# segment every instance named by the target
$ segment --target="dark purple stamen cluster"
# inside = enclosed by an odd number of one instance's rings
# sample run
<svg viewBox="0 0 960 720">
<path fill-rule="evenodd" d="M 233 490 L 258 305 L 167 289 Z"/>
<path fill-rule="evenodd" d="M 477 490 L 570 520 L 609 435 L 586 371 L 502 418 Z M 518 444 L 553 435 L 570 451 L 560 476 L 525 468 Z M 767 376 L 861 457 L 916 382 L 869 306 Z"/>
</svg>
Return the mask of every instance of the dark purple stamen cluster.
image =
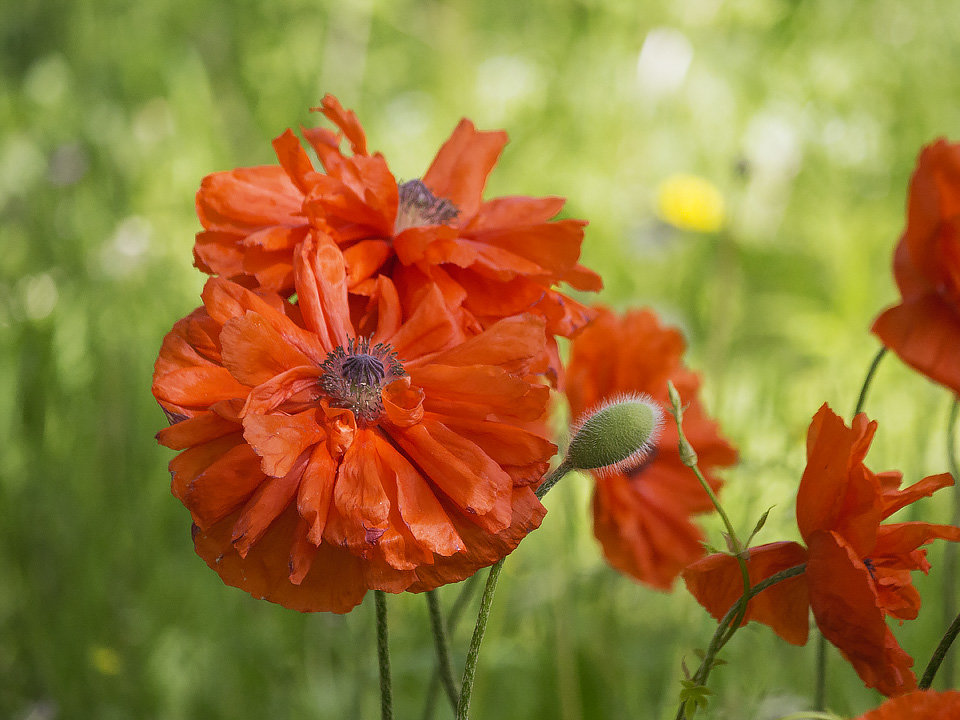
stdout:
<svg viewBox="0 0 960 720">
<path fill-rule="evenodd" d="M 451 223 L 459 214 L 458 208 L 449 200 L 435 196 L 420 179 L 415 179 L 403 183 L 398 186 L 399 199 L 395 228 L 395 234 L 407 228 L 427 225 L 439 225 Z"/>
<path fill-rule="evenodd" d="M 318 381 L 322 390 L 329 397 L 331 406 L 350 409 L 360 425 L 373 424 L 378 420 L 383 410 L 381 391 L 384 386 L 406 374 L 392 347 L 385 343 L 377 343 L 371 347 L 369 337 L 351 339 L 346 346 L 339 346 L 329 353 L 321 366 L 323 372 Z"/>
</svg>

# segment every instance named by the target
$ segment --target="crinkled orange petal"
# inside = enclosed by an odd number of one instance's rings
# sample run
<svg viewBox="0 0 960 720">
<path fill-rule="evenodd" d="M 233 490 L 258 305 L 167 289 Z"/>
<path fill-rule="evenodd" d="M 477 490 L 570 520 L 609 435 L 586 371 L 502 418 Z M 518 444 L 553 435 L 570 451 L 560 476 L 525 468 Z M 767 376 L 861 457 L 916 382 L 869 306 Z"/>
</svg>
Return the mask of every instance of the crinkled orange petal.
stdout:
<svg viewBox="0 0 960 720">
<path fill-rule="evenodd" d="M 377 459 L 373 430 L 357 430 L 353 441 L 340 462 L 334 490 L 333 501 L 338 513 L 345 519 L 344 536 L 337 540 L 353 547 L 376 544 L 387 527 L 390 508 L 390 503 L 383 486 L 383 477 Z"/>
<path fill-rule="evenodd" d="M 171 460 L 168 466 L 172 477 L 171 489 L 174 496 L 183 501 L 188 487 L 193 481 L 197 477 L 213 463 L 233 448 L 243 443 L 242 433 L 237 432 L 206 441 L 184 450 Z"/>
<path fill-rule="evenodd" d="M 528 314 L 506 318 L 495 323 L 479 335 L 475 336 L 432 358 L 433 363 L 450 366 L 487 365 L 500 367 L 510 372 L 522 375 L 529 371 L 532 363 L 542 354 L 546 341 L 544 319 Z"/>
<path fill-rule="evenodd" d="M 367 239 L 356 243 L 343 250 L 343 257 L 346 264 L 348 285 L 352 292 L 358 284 L 374 275 L 390 257 L 392 253 L 391 245 L 387 241 L 379 239 Z"/>
<path fill-rule="evenodd" d="M 292 183 L 305 195 L 311 191 L 317 174 L 309 158 L 296 136 L 291 130 L 287 129 L 279 136 L 273 140 L 273 146 L 280 164 Z"/>
<path fill-rule="evenodd" d="M 405 525 L 420 544 L 432 552 L 444 556 L 448 556 L 463 549 L 463 544 L 451 521 L 433 492 L 419 472 L 388 442 L 382 436 L 376 436 L 377 452 L 387 471 L 394 474 L 397 490 L 398 509 Z"/>
<path fill-rule="evenodd" d="M 529 487 L 514 488 L 507 502 L 512 509 L 506 528 L 496 532 L 489 532 L 458 512 L 447 511 L 466 549 L 449 557 L 438 556 L 433 565 L 422 566 L 416 570 L 418 581 L 407 589 L 412 592 L 423 592 L 451 582 L 457 582 L 470 576 L 480 568 L 491 565 L 511 552 L 528 533 L 539 527 L 546 510 Z"/>
<path fill-rule="evenodd" d="M 393 426 L 403 428 L 412 426 L 422 420 L 424 413 L 422 405 L 424 393 L 421 388 L 411 386 L 410 378 L 408 376 L 397 379 L 382 390 L 382 400 L 386 421 Z"/>
<path fill-rule="evenodd" d="M 308 400 L 316 400 L 320 395 L 318 379 L 322 373 L 322 369 L 314 365 L 306 365 L 299 367 L 292 368 L 281 373 L 251 390 L 247 398 L 242 411 L 243 415 L 254 414 L 264 415 L 276 409 L 292 398 L 305 394 Z"/>
<path fill-rule="evenodd" d="M 426 420 L 409 428 L 390 429 L 390 435 L 410 458 L 422 469 L 428 479 L 448 496 L 458 506 L 469 513 L 484 515 L 495 510 L 497 499 L 502 496 L 508 497 L 512 486 L 511 478 L 476 445 L 455 433 L 441 423 Z M 509 523 L 509 517 L 497 517 L 493 520 L 503 529 Z"/>
<path fill-rule="evenodd" d="M 478 211 L 487 177 L 495 165 L 508 139 L 504 131 L 477 131 L 472 122 L 463 118 L 454 130 L 451 136 L 442 146 L 422 179 L 424 183 L 436 196 L 448 199 L 459 209 L 461 218 L 468 218 Z"/>
<path fill-rule="evenodd" d="M 805 645 L 808 634 L 808 618 L 809 604 L 807 575 L 802 574 L 775 584 L 754 597 L 749 603 L 743 623 L 753 620 L 768 625 L 783 639 L 795 645 Z M 713 554 L 694 562 L 681 573 L 687 587 L 702 606 L 719 621 L 743 594 L 743 579 L 736 559 L 727 554 Z M 751 584 L 755 584 L 777 573 L 807 561 L 807 551 L 795 542 L 778 542 L 750 548 L 747 563 Z"/>
<path fill-rule="evenodd" d="M 423 417 L 441 422 L 448 427 L 477 445 L 490 457 L 502 465 L 526 465 L 550 457 L 556 453 L 556 445 L 540 435 L 511 424 L 468 418 L 460 415 L 454 416 L 429 413 Z"/>
<path fill-rule="evenodd" d="M 287 475 L 303 451 L 325 438 L 325 432 L 317 422 L 315 410 L 312 409 L 293 415 L 279 413 L 266 415 L 248 414 L 243 418 L 244 438 L 261 458 L 263 471 L 269 475 L 278 477 Z"/>
<path fill-rule="evenodd" d="M 344 347 L 355 335 L 351 322 L 347 293 L 347 278 L 342 254 L 328 237 L 315 236 L 300 245 L 294 261 L 294 268 L 299 305 L 306 325 L 312 332 L 317 334 L 328 351 L 339 345 Z"/>
<path fill-rule="evenodd" d="M 802 536 L 806 540 L 815 532 L 822 530 L 837 530 L 857 551 L 862 558 L 872 550 L 878 526 L 882 518 L 882 506 L 879 482 L 860 462 L 876 428 L 876 422 L 855 424 L 854 428 L 849 428 L 825 403 L 815 415 L 808 432 L 807 463 L 797 494 L 797 522 Z"/>
<path fill-rule="evenodd" d="M 836 532 L 816 531 L 808 538 L 809 556 L 807 570 L 811 605 L 817 624 L 824 636 L 841 651 L 868 687 L 873 687 L 888 696 L 910 691 L 916 687 L 916 680 L 910 668 L 914 661 L 900 648 L 886 624 L 870 571 L 850 545 Z"/>
<path fill-rule="evenodd" d="M 409 368 L 411 363 L 406 361 L 413 360 L 447 349 L 465 340 L 465 334 L 443 299 L 438 288 L 434 285 L 423 295 L 423 300 L 395 334 L 382 340 L 393 346 L 398 356 L 405 360 L 405 367 Z"/>
<path fill-rule="evenodd" d="M 308 572 L 299 585 L 289 582 L 289 556 L 293 535 L 299 519 L 293 508 L 288 508 L 269 528 L 257 544 L 250 548 L 245 558 L 241 557 L 232 544 L 231 538 L 236 515 L 228 517 L 206 531 L 194 528 L 194 542 L 196 551 L 212 569 L 218 573 L 226 584 L 240 588 L 256 597 L 265 599 L 299 611 L 325 611 L 345 613 L 360 603 L 368 588 L 363 579 L 362 560 L 353 556 L 346 550 L 325 543 L 320 546 Z"/>
<path fill-rule="evenodd" d="M 559 197 L 549 197 L 504 196 L 492 199 L 481 204 L 477 212 L 463 228 L 465 234 L 474 234 L 487 231 L 493 231 L 527 225 L 534 225 L 546 222 L 555 217 L 562 209 L 566 199 Z"/>
<path fill-rule="evenodd" d="M 526 226 L 512 227 L 475 234 L 471 233 L 468 237 L 489 246 L 506 250 L 530 261 L 554 274 L 561 275 L 572 270 L 577 264 L 583 240 L 585 221 L 568 219 Z"/>
<path fill-rule="evenodd" d="M 253 311 L 248 311 L 244 316 L 233 318 L 224 324 L 220 337 L 223 349 L 223 364 L 239 382 L 249 386 L 256 386 L 268 381 L 277 375 L 295 367 L 311 365 L 311 359 L 295 348 L 288 344 L 264 317 Z"/>
<path fill-rule="evenodd" d="M 322 100 L 319 110 L 344 133 L 351 145 L 352 152 L 359 155 L 368 155 L 365 134 L 354 111 L 344 109 L 335 96 L 327 93 Z"/>
<path fill-rule="evenodd" d="M 310 528 L 309 523 L 301 517 L 296 526 L 291 546 L 289 564 L 289 580 L 292 585 L 300 585 L 310 569 L 314 558 L 317 554 L 318 544 L 311 542 L 309 538 Z"/>
<path fill-rule="evenodd" d="M 294 462 L 290 471 L 282 477 L 267 477 L 260 485 L 241 510 L 234 525 L 231 540 L 239 555 L 243 558 L 259 540 L 277 518 L 291 503 L 295 497 L 307 459 L 306 452 Z"/>
<path fill-rule="evenodd" d="M 265 480 L 258 458 L 249 445 L 241 444 L 224 453 L 188 484 L 182 497 L 182 501 L 190 510 L 199 526 L 206 529 L 239 508 Z"/>
<path fill-rule="evenodd" d="M 235 317 L 240 317 L 251 309 L 264 317 L 275 330 L 290 344 L 318 364 L 322 363 L 327 353 L 320 345 L 315 335 L 300 327 L 268 301 L 268 297 L 261 297 L 255 293 L 237 284 L 218 278 L 212 278 L 207 281 L 201 294 L 208 314 L 216 321 L 222 325 Z M 275 302 L 283 303 L 279 297 L 272 295 Z"/>
<path fill-rule="evenodd" d="M 303 199 L 303 192 L 293 185 L 282 168 L 275 166 L 259 166 L 214 173 L 204 178 L 196 197 L 196 208 L 199 219 L 207 230 L 235 233 L 243 235 L 270 226 L 280 225 L 293 227 L 304 224 L 304 219 L 299 215 Z"/>
<path fill-rule="evenodd" d="M 461 414 L 466 417 L 485 419 L 492 414 L 526 420 L 535 420 L 541 416 L 549 397 L 549 388 L 545 386 L 532 386 L 526 381 L 497 367 L 482 365 L 458 367 L 431 364 L 409 369 L 412 383 L 425 390 L 424 408 L 429 411 L 450 415 Z"/>
<path fill-rule="evenodd" d="M 158 432 L 156 436 L 159 443 L 171 449 L 180 450 L 205 443 L 238 430 L 237 424 L 228 420 L 213 412 L 204 412 L 193 417 L 176 423 Z"/>
<path fill-rule="evenodd" d="M 924 497 L 929 497 L 936 491 L 954 484 L 953 478 L 949 473 L 945 473 L 927 477 L 907 488 L 899 489 L 900 473 L 895 473 L 889 485 L 882 485 L 884 506 L 883 517 L 887 518 L 898 510 Z M 885 474 L 878 474 L 879 478 Z"/>
</svg>

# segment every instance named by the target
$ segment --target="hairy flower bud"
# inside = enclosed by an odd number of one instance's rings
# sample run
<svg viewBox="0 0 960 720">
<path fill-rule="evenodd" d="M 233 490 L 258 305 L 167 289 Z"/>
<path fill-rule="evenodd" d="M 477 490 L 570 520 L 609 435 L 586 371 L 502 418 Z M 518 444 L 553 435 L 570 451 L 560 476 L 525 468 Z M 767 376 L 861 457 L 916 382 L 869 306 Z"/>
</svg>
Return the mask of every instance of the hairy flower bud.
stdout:
<svg viewBox="0 0 960 720">
<path fill-rule="evenodd" d="M 573 437 L 568 448 L 566 461 L 571 467 L 582 470 L 607 469 L 624 471 L 641 463 L 656 443 L 662 423 L 662 410 L 658 404 L 647 395 L 621 395 L 586 413 L 573 429 Z"/>
</svg>

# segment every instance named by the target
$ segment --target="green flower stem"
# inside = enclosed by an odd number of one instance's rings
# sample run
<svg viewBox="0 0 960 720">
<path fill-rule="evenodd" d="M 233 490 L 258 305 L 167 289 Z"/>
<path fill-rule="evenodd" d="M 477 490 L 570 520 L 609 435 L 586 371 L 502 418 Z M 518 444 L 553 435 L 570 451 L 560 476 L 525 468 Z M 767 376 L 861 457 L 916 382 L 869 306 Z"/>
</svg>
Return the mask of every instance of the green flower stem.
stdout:
<svg viewBox="0 0 960 720">
<path fill-rule="evenodd" d="M 671 412 L 674 417 L 678 432 L 678 443 L 681 462 L 692 470 L 720 516 L 726 528 L 730 544 L 741 573 L 744 590 L 744 595 L 748 594 L 751 584 L 744 554 L 746 549 L 738 538 L 731 522 L 713 490 L 698 467 L 698 459 L 696 453 L 685 436 L 682 425 L 682 419 L 684 411 L 679 394 L 672 382 L 668 381 L 668 391 L 672 407 Z M 738 628 L 746 612 L 747 604 L 743 603 L 739 608 L 739 614 L 732 626 Z"/>
<path fill-rule="evenodd" d="M 919 689 L 928 689 L 931 685 L 939 667 L 946 656 L 949 649 L 955 639 L 960 632 L 960 614 L 953 621 L 932 656 L 918 685 Z"/>
<path fill-rule="evenodd" d="M 456 720 L 468 720 L 470 704 L 479 654 L 499 576 L 506 558 L 495 563 L 490 569 L 482 597 L 477 620 L 469 648 L 464 671 L 456 714 Z"/>
<path fill-rule="evenodd" d="M 535 492 L 538 499 L 542 499 L 546 494 L 559 480 L 573 469 L 565 458 L 554 470 L 547 474 L 541 484 Z"/>
<path fill-rule="evenodd" d="M 802 574 L 807 569 L 804 563 L 779 572 L 751 587 L 731 606 L 719 623 L 698 669 L 694 674 L 692 679 L 701 686 L 705 686 L 717 655 L 740 626 L 732 623 L 738 615 L 742 621 L 741 608 L 746 606 L 749 600 L 773 585 L 785 580 Z M 685 712 L 684 703 L 681 703 L 676 716 L 676 720 L 685 720 L 687 716 Z"/>
<path fill-rule="evenodd" d="M 824 711 L 826 707 L 826 684 L 827 642 L 823 634 L 818 632 L 816 643 L 814 706 L 817 711 Z M 868 392 L 880 363 L 887 351 L 886 346 L 882 346 L 874 357 L 864 378 L 853 413 L 854 418 L 863 410 Z"/>
<path fill-rule="evenodd" d="M 389 655 L 388 630 L 386 600 L 384 591 L 375 590 L 377 641 L 381 699 L 381 720 L 392 720 L 393 716 L 392 703 L 392 690 Z"/>
<path fill-rule="evenodd" d="M 858 397 L 854 412 L 854 416 L 860 413 L 863 409 L 868 391 L 879 365 L 887 351 L 887 347 L 882 346 L 873 359 L 865 377 Z"/>
<path fill-rule="evenodd" d="M 478 585 L 480 574 L 476 573 L 463 582 L 446 619 L 446 632 L 449 637 L 453 634 L 465 609 Z M 432 720 L 435 710 L 435 700 L 440 688 L 440 675 L 439 668 L 435 666 L 431 677 L 423 712 L 423 720 Z M 454 706 L 454 713 L 457 707 Z"/>
<path fill-rule="evenodd" d="M 957 466 L 956 441 L 956 425 L 960 408 L 960 397 L 955 395 L 952 402 L 948 420 L 946 441 L 948 466 L 955 482 L 952 501 L 953 505 L 950 524 L 960 527 L 960 470 Z M 943 588 L 944 608 L 944 622 L 949 622 L 952 612 L 957 606 L 957 596 L 956 589 L 958 565 L 958 545 L 949 542 L 945 548 L 944 561 L 944 584 Z M 955 667 L 955 658 L 950 655 L 945 658 L 941 675 L 940 686 L 945 689 L 954 687 Z"/>
<path fill-rule="evenodd" d="M 426 591 L 427 600 L 437 656 L 439 677 L 453 709 L 457 710 L 458 698 L 451 667 L 446 632 L 438 597 L 436 590 Z"/>
<path fill-rule="evenodd" d="M 483 639 L 495 591 L 505 558 L 491 566 L 481 600 L 477 619 L 466 660 L 456 713 L 456 720 L 469 720 L 469 711 L 480 647 Z M 565 459 L 551 472 L 547 474 L 536 492 L 537 499 L 542 499 L 546 494 L 572 467 Z"/>
</svg>

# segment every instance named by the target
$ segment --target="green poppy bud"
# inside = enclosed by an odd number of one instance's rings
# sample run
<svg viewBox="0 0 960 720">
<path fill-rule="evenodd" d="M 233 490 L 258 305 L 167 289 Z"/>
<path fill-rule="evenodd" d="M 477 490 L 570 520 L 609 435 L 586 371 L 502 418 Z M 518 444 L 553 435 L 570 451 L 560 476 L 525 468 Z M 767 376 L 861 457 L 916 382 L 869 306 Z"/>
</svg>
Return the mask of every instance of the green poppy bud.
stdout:
<svg viewBox="0 0 960 720">
<path fill-rule="evenodd" d="M 605 468 L 613 470 L 622 470 L 640 464 L 656 443 L 662 423 L 662 411 L 659 404 L 646 395 L 624 395 L 613 399 L 584 415 L 582 420 L 573 428 L 573 436 L 567 451 L 566 462 L 575 469 L 590 470 Z"/>
</svg>

